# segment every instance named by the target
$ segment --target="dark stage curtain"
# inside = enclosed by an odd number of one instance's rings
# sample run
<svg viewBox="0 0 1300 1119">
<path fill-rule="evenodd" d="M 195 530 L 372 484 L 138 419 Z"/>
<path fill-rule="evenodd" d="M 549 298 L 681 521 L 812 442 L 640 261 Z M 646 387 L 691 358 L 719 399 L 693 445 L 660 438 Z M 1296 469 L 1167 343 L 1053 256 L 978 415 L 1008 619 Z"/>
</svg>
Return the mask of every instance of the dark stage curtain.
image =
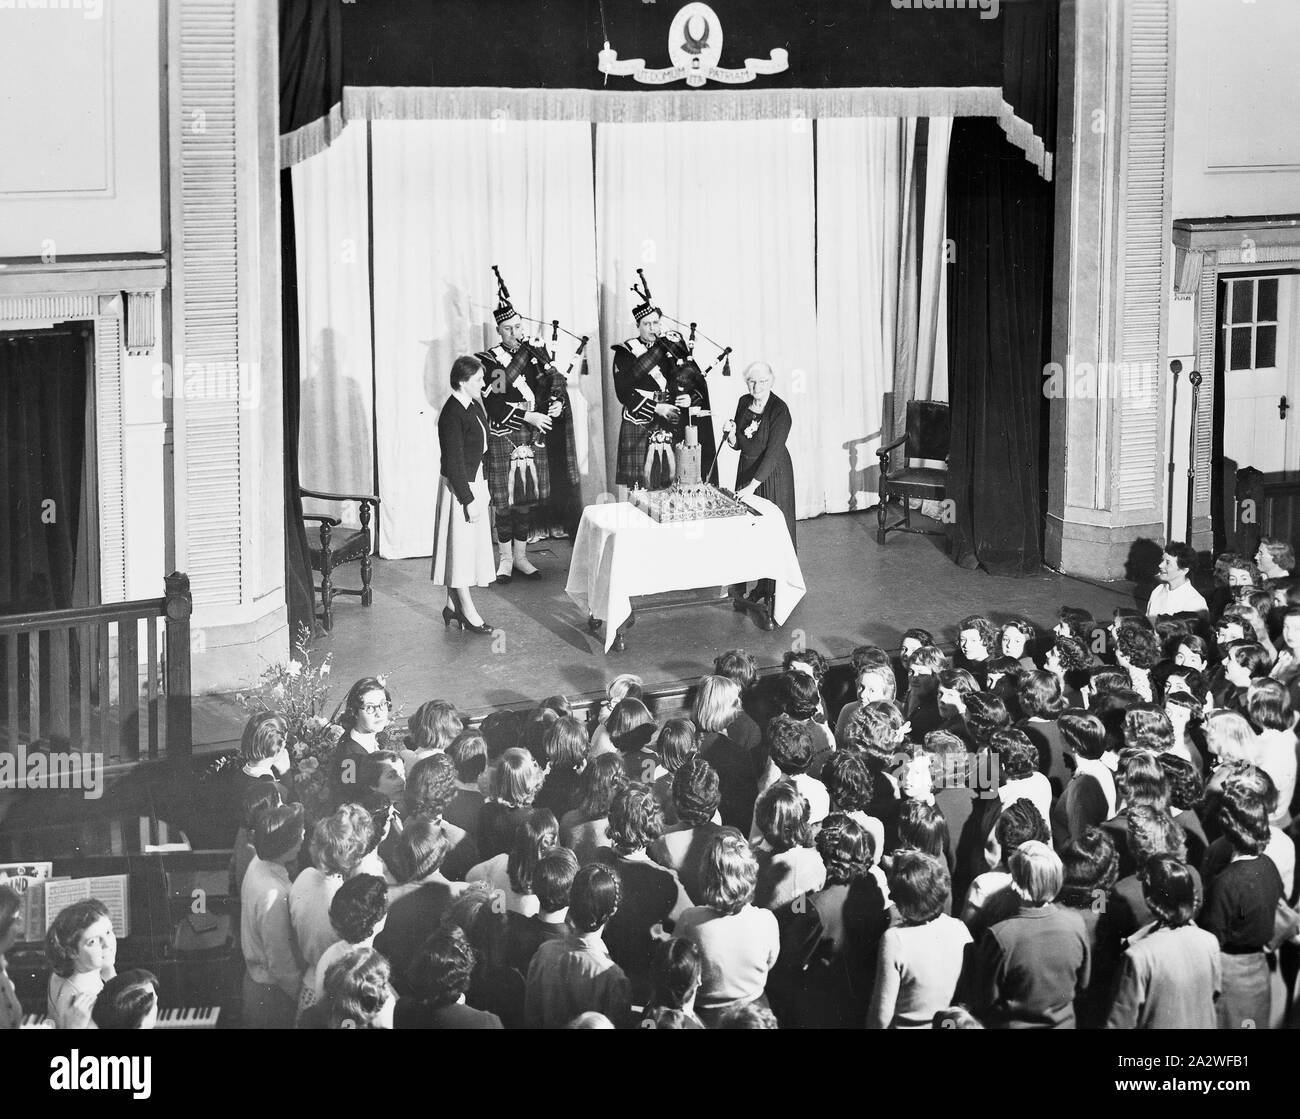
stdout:
<svg viewBox="0 0 1300 1119">
<path fill-rule="evenodd" d="M 1054 152 L 1057 105 L 1057 53 L 1059 13 L 1057 0 L 1001 0 L 999 21 L 1002 25 L 1003 72 L 1002 81 L 1004 98 L 1013 108 L 1020 119 L 1028 123 L 1049 152 Z"/>
<path fill-rule="evenodd" d="M 300 624 L 315 632 L 313 578 L 304 523 L 299 474 L 300 378 L 299 327 L 292 172 L 285 169 L 280 172 L 282 304 L 282 350 L 285 516 L 286 595 L 291 633 L 295 638 Z"/>
<path fill-rule="evenodd" d="M 343 81 L 343 60 L 340 11 L 342 0 L 279 0 L 280 134 L 285 135 L 328 114 L 341 101 Z"/>
<path fill-rule="evenodd" d="M 0 337 L 0 429 L 5 445 L 0 457 L 0 491 L 5 499 L 0 522 L 0 614 L 57 609 L 73 606 L 85 450 L 88 330 L 76 326 Z"/>
<path fill-rule="evenodd" d="M 315 632 L 314 593 L 306 533 L 302 518 L 298 456 L 300 420 L 300 363 L 295 230 L 291 171 L 284 169 L 280 174 L 283 368 L 286 595 L 291 631 L 295 636 L 300 624 Z M 322 130 L 330 113 L 341 101 L 343 81 L 341 0 L 279 0 L 280 132 L 283 137 L 315 121 Z M 324 147 L 331 137 L 324 132 L 307 150 Z"/>
<path fill-rule="evenodd" d="M 948 176 L 948 226 L 956 247 L 949 292 L 949 367 L 952 425 L 949 497 L 956 501 L 953 558 L 964 566 L 982 565 L 989 573 L 1014 575 L 1035 573 L 1040 567 L 1039 428 L 1042 404 L 1042 370 L 1048 359 L 1053 189 L 1005 138 L 995 120 L 962 117 L 954 123 Z"/>
</svg>

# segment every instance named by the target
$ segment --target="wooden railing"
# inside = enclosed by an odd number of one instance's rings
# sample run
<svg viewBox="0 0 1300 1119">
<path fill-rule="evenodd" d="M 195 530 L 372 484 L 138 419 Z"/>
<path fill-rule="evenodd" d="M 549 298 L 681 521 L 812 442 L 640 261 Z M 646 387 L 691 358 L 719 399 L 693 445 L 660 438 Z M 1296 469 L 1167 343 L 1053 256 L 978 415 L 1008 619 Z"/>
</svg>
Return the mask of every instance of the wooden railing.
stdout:
<svg viewBox="0 0 1300 1119">
<path fill-rule="evenodd" d="M 187 575 L 175 573 L 166 577 L 164 598 L 0 617 L 0 733 L 7 748 L 42 741 L 54 749 L 101 752 L 108 764 L 189 753 L 192 747 L 190 648 L 191 597 Z M 140 623 L 144 623 L 144 662 L 141 666 Z M 159 619 L 165 620 L 161 645 Z"/>
</svg>

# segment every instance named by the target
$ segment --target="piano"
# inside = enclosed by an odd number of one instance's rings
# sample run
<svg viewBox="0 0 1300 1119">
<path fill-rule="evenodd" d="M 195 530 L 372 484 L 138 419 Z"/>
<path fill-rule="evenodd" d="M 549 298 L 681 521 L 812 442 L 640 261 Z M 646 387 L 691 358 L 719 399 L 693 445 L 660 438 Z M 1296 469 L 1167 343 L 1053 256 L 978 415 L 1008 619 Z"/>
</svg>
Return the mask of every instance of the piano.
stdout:
<svg viewBox="0 0 1300 1119">
<path fill-rule="evenodd" d="M 216 1029 L 220 1013 L 220 1007 L 173 1007 L 159 1009 L 156 1029 Z M 52 1028 L 44 1014 L 28 1014 L 23 1017 L 20 1029 L 35 1029 Z"/>
<path fill-rule="evenodd" d="M 187 1022 L 181 1015 L 187 1008 L 214 1014 L 217 1008 L 237 1005 L 244 969 L 242 956 L 233 939 L 238 926 L 237 899 L 229 893 L 229 851 L 212 851 L 120 856 L 84 856 L 53 860 L 55 874 L 79 877 L 123 873 L 130 875 L 129 894 L 131 936 L 118 940 L 116 966 L 119 973 L 142 967 L 157 976 L 164 1009 L 160 1009 L 159 1028 L 193 1028 L 161 1020 L 169 1016 Z M 46 1005 L 50 968 L 41 942 L 17 944 L 7 955 L 10 977 L 25 1011 L 40 1013 Z M 210 931 L 193 927 L 196 908 L 214 928 Z M 214 1027 L 200 1016 L 200 1028 Z"/>
</svg>

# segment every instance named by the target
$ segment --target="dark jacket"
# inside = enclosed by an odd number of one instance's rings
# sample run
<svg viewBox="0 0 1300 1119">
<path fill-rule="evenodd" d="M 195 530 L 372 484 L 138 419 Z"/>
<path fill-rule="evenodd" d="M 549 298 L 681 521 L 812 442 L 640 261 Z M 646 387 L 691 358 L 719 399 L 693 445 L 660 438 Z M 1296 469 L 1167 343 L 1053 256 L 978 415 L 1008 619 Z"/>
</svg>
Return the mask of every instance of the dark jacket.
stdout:
<svg viewBox="0 0 1300 1119">
<path fill-rule="evenodd" d="M 441 471 L 461 505 L 468 506 L 474 501 L 471 485 L 478 473 L 486 452 L 486 427 L 489 421 L 481 403 L 475 401 L 467 409 L 454 394 L 445 402 L 439 415 L 438 429 L 441 457 Z"/>
<path fill-rule="evenodd" d="M 328 777 L 331 807 L 336 808 L 341 804 L 353 802 L 363 790 L 359 788 L 362 764 L 369 755 L 363 746 L 353 738 L 349 730 L 341 736 L 335 746 L 329 760 Z"/>
<path fill-rule="evenodd" d="M 652 996 L 651 964 L 657 945 L 650 932 L 655 925 L 671 924 L 676 915 L 679 902 L 679 882 L 674 872 L 651 861 L 626 858 L 611 847 L 601 847 L 596 853 L 596 860 L 618 872 L 622 887 L 619 907 L 604 929 L 602 935 L 611 957 L 623 970 L 632 985 L 633 1001 L 642 1006 Z"/>
<path fill-rule="evenodd" d="M 1073 770 L 1066 762 L 1067 749 L 1056 719 L 1026 719 L 1016 725 L 1024 732 L 1036 749 L 1038 756 L 1038 770 L 1049 778 L 1053 800 L 1058 799 L 1073 776 Z"/>
<path fill-rule="evenodd" d="M 1050 822 L 1053 835 L 1053 843 L 1059 848 L 1079 839 L 1089 827 L 1099 826 L 1106 820 L 1107 804 L 1105 792 L 1096 778 L 1090 774 L 1076 772 L 1066 785 L 1062 794 L 1052 805 Z"/>
<path fill-rule="evenodd" d="M 738 403 L 734 417 L 736 446 L 741 456 L 737 481 L 738 486 L 753 481 L 764 483 L 782 467 L 789 471 L 791 461 L 787 444 L 792 425 L 792 419 L 788 406 L 774 393 L 770 393 L 765 411 L 766 416 L 770 417 L 770 429 L 767 433 L 759 432 L 753 439 L 745 434 L 755 417 L 749 410 L 753 400 L 752 394 L 745 394 Z"/>
<path fill-rule="evenodd" d="M 402 997 L 412 992 L 407 975 L 420 949 L 430 935 L 439 928 L 442 918 L 454 899 L 453 890 L 446 884 L 435 880 L 423 883 L 418 889 L 399 898 L 389 909 L 385 927 L 375 939 L 375 947 L 391 964 L 393 986 Z"/>
<path fill-rule="evenodd" d="M 1050 904 L 1039 907 L 1021 906 L 1018 915 L 995 924 L 985 935 L 979 949 L 979 980 L 973 1010 L 987 1026 L 1009 1028 L 1076 1028 L 1074 999 L 1090 985 L 1091 945 L 1079 913 Z"/>
<path fill-rule="evenodd" d="M 861 1028 L 865 1021 L 875 975 L 880 939 L 890 925 L 890 914 L 876 879 L 868 873 L 847 884 L 833 884 L 814 894 L 805 896 L 776 910 L 781 935 L 781 954 L 768 981 L 767 993 L 783 1024 L 801 1028 Z"/>
<path fill-rule="evenodd" d="M 497 1015 L 479 1010 L 462 1003 L 455 1003 L 434 1008 L 425 1002 L 404 998 L 399 1000 L 394 1012 L 394 1029 L 503 1029 L 502 1021 Z"/>
<path fill-rule="evenodd" d="M 532 805 L 512 806 L 494 800 L 484 803 L 479 820 L 479 828 L 476 840 L 481 858 L 486 860 L 508 852 L 514 843 L 515 834 L 519 826 L 533 811 Z"/>
<path fill-rule="evenodd" d="M 718 774 L 721 793 L 720 811 L 723 825 L 737 828 L 747 837 L 752 827 L 754 806 L 758 793 L 758 770 L 755 756 L 721 732 L 709 732 L 704 735 L 701 744 L 700 756 L 711 765 Z"/>
<path fill-rule="evenodd" d="M 462 829 L 477 842 L 484 799 L 480 793 L 459 788 L 444 809 L 443 817 L 446 822 L 451 823 Z"/>
</svg>

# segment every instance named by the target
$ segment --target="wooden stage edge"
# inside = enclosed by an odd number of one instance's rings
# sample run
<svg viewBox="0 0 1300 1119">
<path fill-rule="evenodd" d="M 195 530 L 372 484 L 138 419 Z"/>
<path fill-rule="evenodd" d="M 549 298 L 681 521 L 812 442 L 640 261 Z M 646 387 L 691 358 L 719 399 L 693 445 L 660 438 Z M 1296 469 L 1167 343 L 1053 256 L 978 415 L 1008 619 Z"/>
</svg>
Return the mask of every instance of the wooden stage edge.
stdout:
<svg viewBox="0 0 1300 1119">
<path fill-rule="evenodd" d="M 564 694 L 578 709 L 600 700 L 609 681 L 625 671 L 640 674 L 649 690 L 664 697 L 659 711 L 671 708 L 724 650 L 740 647 L 754 655 L 761 669 L 771 670 L 797 642 L 816 649 L 834 663 L 845 663 L 855 646 L 872 643 L 894 650 L 904 629 L 921 625 L 951 649 L 961 617 L 980 612 L 999 622 L 1022 616 L 1048 631 L 1061 604 L 1084 607 L 1107 620 L 1116 606 L 1132 606 L 1140 598 L 1129 583 L 1092 583 L 1045 569 L 1024 578 L 999 578 L 957 567 L 945 556 L 942 539 L 894 534 L 883 547 L 875 543 L 875 515 L 859 513 L 826 516 L 798 522 L 798 551 L 807 592 L 783 627 L 769 633 L 760 632 L 749 616 L 729 610 L 726 598 L 653 609 L 638 600 L 637 625 L 627 633 L 627 652 L 604 654 L 602 640 L 588 631 L 586 615 L 564 593 L 571 541 L 545 540 L 530 546 L 529 555 L 546 577 L 474 590 L 474 600 L 483 616 L 499 630 L 500 640 L 445 629 L 440 615 L 446 591 L 430 582 L 428 558 L 375 561 L 373 607 L 365 608 L 356 600 L 338 600 L 333 633 L 315 642 L 313 658 L 332 653 L 332 702 L 340 700 L 353 679 L 386 673 L 403 720 L 429 698 L 447 699 L 475 718 L 493 709 L 523 709 L 547 695 Z M 244 717 L 233 696 L 212 695 L 195 700 L 195 743 L 201 752 L 228 747 L 237 741 Z M 696 600 L 699 591 L 665 597 Z M 343 570 L 341 581 L 355 576 L 355 568 Z"/>
</svg>

